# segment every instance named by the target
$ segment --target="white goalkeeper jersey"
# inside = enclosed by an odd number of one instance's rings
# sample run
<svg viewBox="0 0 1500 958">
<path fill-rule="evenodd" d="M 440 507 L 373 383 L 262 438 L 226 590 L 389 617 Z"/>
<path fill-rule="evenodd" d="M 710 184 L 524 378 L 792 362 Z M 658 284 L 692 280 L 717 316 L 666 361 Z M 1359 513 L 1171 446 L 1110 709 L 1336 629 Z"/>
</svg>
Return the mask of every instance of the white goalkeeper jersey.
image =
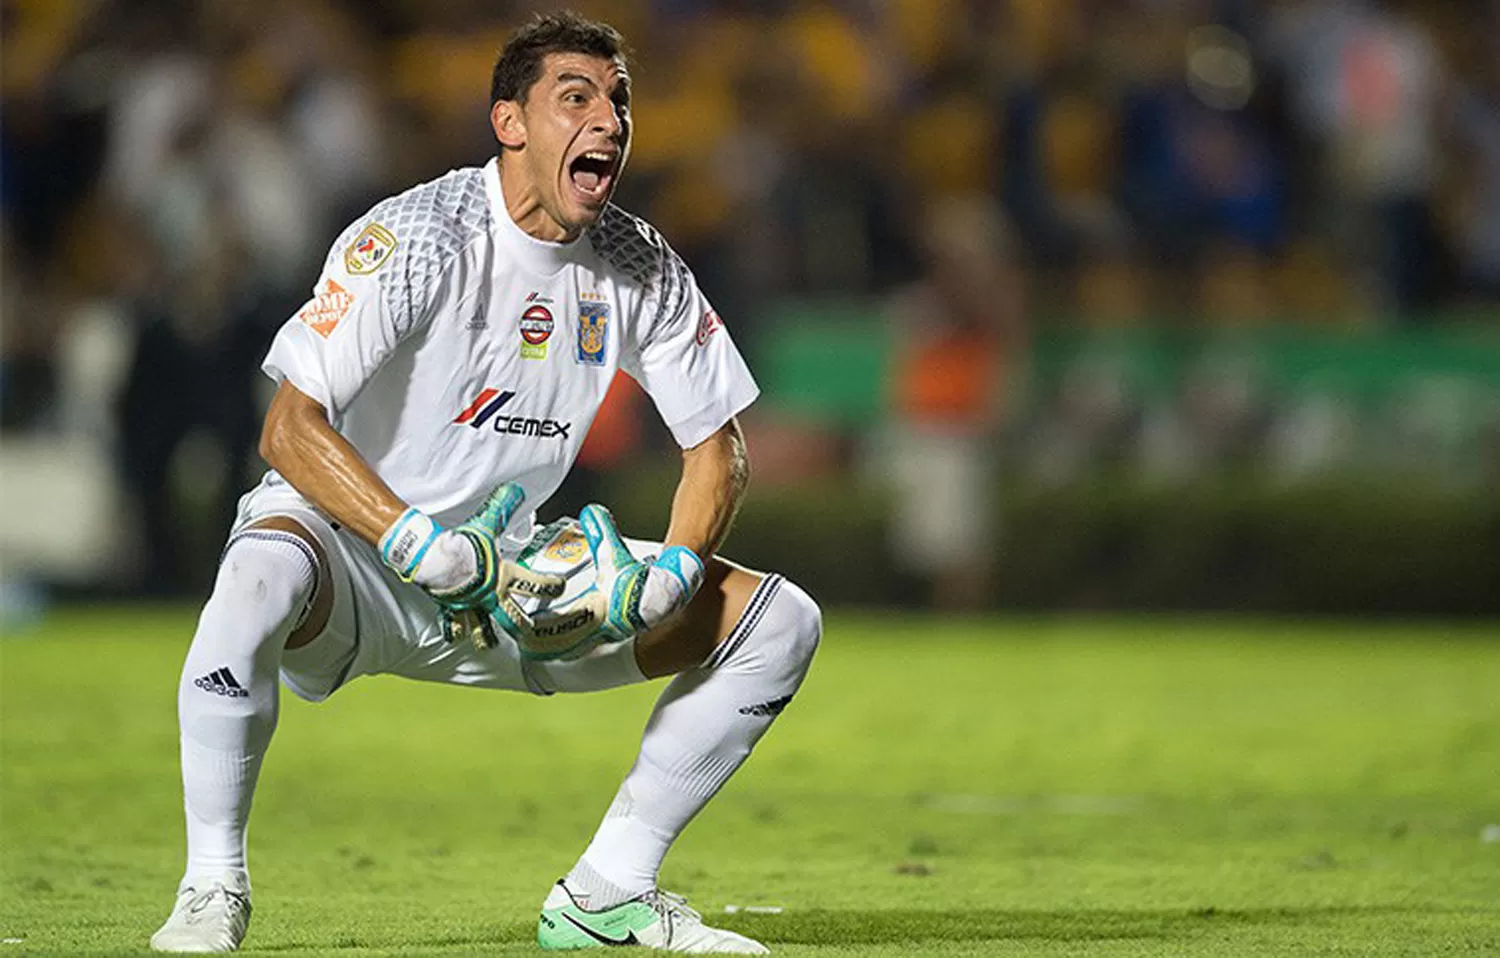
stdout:
<svg viewBox="0 0 1500 958">
<path fill-rule="evenodd" d="M 333 424 L 403 500 L 448 525 L 470 516 L 499 482 L 519 481 L 533 510 L 554 492 L 570 467 L 618 368 L 640 382 L 682 448 L 698 445 L 759 394 L 748 368 L 685 264 L 648 223 L 611 205 L 585 236 L 568 244 L 542 242 L 521 231 L 506 211 L 496 160 L 481 168 L 463 168 L 379 203 L 336 240 L 309 302 L 279 330 L 262 367 L 324 405 Z M 252 494 L 257 512 L 307 504 L 272 470 Z M 530 534 L 530 513 L 513 520 L 507 537 L 514 543 Z"/>
</svg>

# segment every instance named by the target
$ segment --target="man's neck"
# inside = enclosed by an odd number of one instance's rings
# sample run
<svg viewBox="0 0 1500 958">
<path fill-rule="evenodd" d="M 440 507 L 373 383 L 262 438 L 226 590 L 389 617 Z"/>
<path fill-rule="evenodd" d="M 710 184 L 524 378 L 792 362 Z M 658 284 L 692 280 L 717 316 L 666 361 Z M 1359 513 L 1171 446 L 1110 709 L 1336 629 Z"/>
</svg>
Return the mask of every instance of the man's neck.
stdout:
<svg viewBox="0 0 1500 958">
<path fill-rule="evenodd" d="M 501 189 L 507 212 L 513 221 L 522 231 L 536 239 L 546 242 L 565 243 L 577 239 L 582 230 L 571 233 L 548 213 L 542 203 L 535 183 L 520 169 L 518 164 L 505 165 L 503 152 L 498 161 Z"/>
</svg>

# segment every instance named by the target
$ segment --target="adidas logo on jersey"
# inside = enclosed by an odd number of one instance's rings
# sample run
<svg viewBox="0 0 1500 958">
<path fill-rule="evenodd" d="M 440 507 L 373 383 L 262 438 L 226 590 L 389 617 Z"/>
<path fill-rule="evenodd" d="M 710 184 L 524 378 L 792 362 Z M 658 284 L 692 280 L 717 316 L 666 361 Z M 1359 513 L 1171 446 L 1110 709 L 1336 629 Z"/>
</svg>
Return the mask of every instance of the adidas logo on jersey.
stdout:
<svg viewBox="0 0 1500 958">
<path fill-rule="evenodd" d="M 194 685 L 205 691 L 226 697 L 237 698 L 248 697 L 248 691 L 242 687 L 227 667 L 222 667 L 194 680 Z"/>
<path fill-rule="evenodd" d="M 763 717 L 772 717 L 778 715 L 792 700 L 793 696 L 791 694 L 752 706 L 741 707 L 738 712 L 744 715 Z"/>
<path fill-rule="evenodd" d="M 467 425 L 477 430 L 489 422 L 496 433 L 528 437 L 568 439 L 571 423 L 548 418 L 538 418 L 515 415 L 500 415 L 499 411 L 517 395 L 514 391 L 486 388 L 453 420 L 453 424 Z"/>
</svg>

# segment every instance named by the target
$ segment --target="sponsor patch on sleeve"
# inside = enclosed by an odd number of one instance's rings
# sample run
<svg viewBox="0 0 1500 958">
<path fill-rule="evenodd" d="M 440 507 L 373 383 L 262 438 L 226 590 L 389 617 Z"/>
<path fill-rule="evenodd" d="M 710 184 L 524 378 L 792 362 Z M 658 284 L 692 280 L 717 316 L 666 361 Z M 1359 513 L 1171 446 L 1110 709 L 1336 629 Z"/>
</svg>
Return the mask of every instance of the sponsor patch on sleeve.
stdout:
<svg viewBox="0 0 1500 958">
<path fill-rule="evenodd" d="M 296 317 L 325 338 L 329 336 L 339 323 L 348 313 L 355 300 L 353 295 L 330 277 L 322 289 L 299 312 Z"/>
<path fill-rule="evenodd" d="M 695 336 L 695 340 L 698 346 L 703 347 L 718 329 L 722 328 L 723 322 L 715 310 L 709 309 L 703 313 L 698 324 Z"/>
<path fill-rule="evenodd" d="M 344 256 L 345 266 L 349 273 L 358 275 L 372 273 L 387 261 L 397 246 L 397 239 L 390 231 L 377 223 L 371 223 L 362 230 L 346 250 Z"/>
</svg>

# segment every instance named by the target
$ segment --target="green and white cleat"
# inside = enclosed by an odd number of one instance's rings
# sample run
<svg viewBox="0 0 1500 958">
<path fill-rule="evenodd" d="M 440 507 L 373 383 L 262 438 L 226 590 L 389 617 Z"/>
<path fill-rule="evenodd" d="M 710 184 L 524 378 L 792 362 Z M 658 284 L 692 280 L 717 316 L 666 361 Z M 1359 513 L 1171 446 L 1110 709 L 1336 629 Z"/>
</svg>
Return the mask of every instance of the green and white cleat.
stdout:
<svg viewBox="0 0 1500 958">
<path fill-rule="evenodd" d="M 245 935 L 251 914 L 250 891 L 248 882 L 243 876 L 231 873 L 216 879 L 180 885 L 176 902 L 168 919 L 150 940 L 151 949 L 160 952 L 187 953 L 219 953 L 237 951 Z"/>
<path fill-rule="evenodd" d="M 700 954 L 716 953 L 769 954 L 769 949 L 760 943 L 737 933 L 704 925 L 700 914 L 687 906 L 683 898 L 666 892 L 654 891 L 611 908 L 598 911 L 587 911 L 561 879 L 554 887 L 544 903 L 538 926 L 538 942 L 543 950 L 567 950 L 613 946 L 639 946 L 677 952 Z"/>
</svg>

